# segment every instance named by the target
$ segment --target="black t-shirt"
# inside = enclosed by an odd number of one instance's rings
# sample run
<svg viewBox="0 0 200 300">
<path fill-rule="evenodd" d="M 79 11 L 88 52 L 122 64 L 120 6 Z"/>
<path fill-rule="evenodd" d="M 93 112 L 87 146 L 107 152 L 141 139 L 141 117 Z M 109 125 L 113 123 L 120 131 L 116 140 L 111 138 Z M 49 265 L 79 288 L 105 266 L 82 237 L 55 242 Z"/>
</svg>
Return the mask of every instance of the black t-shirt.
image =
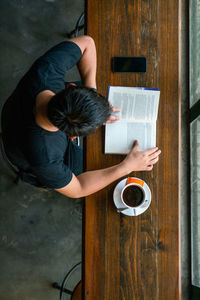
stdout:
<svg viewBox="0 0 200 300">
<path fill-rule="evenodd" d="M 80 59 L 82 54 L 80 49 L 74 42 L 63 42 L 52 48 L 37 60 L 35 62 L 19 83 L 15 90 L 6 102 L 3 108 L 2 115 L 2 127 L 4 144 L 6 153 L 11 161 L 22 170 L 30 172 L 38 178 L 40 185 L 49 188 L 61 188 L 68 184 L 72 178 L 72 172 L 66 162 L 67 153 L 70 141 L 66 134 L 59 130 L 55 132 L 51 132 L 43 129 L 36 124 L 34 114 L 36 97 L 41 91 L 50 90 L 57 93 L 65 88 L 65 84 L 64 77 L 67 71 L 75 65 Z"/>
</svg>

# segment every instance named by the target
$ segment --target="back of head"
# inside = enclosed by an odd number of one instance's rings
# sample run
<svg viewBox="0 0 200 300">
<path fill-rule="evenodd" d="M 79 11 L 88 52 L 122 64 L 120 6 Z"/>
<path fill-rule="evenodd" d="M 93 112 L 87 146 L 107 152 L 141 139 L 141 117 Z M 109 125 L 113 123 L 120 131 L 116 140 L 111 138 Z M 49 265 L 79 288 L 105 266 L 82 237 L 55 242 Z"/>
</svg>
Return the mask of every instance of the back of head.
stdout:
<svg viewBox="0 0 200 300">
<path fill-rule="evenodd" d="M 96 128 L 100 126 L 107 121 L 111 113 L 111 109 L 109 103 L 103 96 L 99 94 L 91 88 L 74 86 L 71 86 L 60 92 L 51 98 L 48 104 L 48 109 L 47 113 L 48 117 L 52 124 L 58 128 L 62 131 L 64 131 L 72 136 L 85 136 L 90 134 L 94 132 Z"/>
</svg>

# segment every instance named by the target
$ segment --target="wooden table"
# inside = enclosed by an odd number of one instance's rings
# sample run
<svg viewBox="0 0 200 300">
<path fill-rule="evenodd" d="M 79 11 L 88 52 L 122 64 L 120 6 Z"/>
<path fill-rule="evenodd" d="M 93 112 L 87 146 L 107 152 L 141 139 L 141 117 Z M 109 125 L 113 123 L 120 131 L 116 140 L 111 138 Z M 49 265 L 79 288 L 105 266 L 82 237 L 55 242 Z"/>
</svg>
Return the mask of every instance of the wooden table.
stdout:
<svg viewBox="0 0 200 300">
<path fill-rule="evenodd" d="M 97 84 L 99 92 L 106 96 L 108 85 L 157 87 L 161 91 L 157 129 L 157 146 L 163 151 L 159 162 L 154 168 L 152 172 L 139 172 L 131 174 L 146 180 L 152 192 L 152 202 L 150 208 L 143 214 L 137 217 L 130 217 L 117 213 L 112 198 L 113 192 L 116 182 L 97 193 L 86 198 L 84 210 L 83 251 L 83 284 L 85 300 L 174 300 L 181 299 L 180 282 L 180 202 L 179 195 L 180 165 L 179 161 L 180 157 L 180 48 L 179 44 L 180 40 L 180 1 L 128 0 L 87 0 L 87 34 L 92 36 L 96 43 L 98 59 Z M 107 155 L 103 154 L 104 140 L 104 129 L 102 128 L 87 139 L 86 170 L 92 170 L 108 167 L 120 162 L 125 157 L 118 155 Z M 115 56 L 147 56 L 147 74 L 114 74 L 111 70 L 111 59 Z"/>
</svg>

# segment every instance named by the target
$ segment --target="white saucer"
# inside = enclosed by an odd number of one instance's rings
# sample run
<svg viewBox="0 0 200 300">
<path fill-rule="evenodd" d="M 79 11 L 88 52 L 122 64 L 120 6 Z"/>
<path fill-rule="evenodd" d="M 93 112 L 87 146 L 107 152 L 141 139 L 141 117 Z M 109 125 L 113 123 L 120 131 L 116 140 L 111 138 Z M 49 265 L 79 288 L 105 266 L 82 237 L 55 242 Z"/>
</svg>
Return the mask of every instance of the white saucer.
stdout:
<svg viewBox="0 0 200 300">
<path fill-rule="evenodd" d="M 122 211 L 117 211 L 120 212 L 123 214 L 130 216 L 136 216 L 141 214 L 146 211 L 149 206 L 151 202 L 151 192 L 149 187 L 144 181 L 143 189 L 144 187 L 145 195 L 145 201 L 142 205 L 135 208 L 128 208 Z M 121 200 L 121 192 L 124 187 L 126 183 L 127 178 L 126 178 L 122 180 L 116 185 L 116 186 L 113 193 L 113 197 L 114 203 L 117 209 L 121 209 L 126 208 L 126 207 Z M 138 179 L 140 178 L 133 177 L 132 178 Z"/>
</svg>

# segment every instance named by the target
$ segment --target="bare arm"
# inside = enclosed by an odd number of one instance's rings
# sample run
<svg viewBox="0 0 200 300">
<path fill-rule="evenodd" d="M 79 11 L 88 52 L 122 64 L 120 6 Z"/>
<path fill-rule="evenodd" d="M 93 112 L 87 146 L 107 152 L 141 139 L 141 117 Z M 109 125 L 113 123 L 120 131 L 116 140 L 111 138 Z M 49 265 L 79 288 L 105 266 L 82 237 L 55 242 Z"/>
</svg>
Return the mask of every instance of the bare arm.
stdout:
<svg viewBox="0 0 200 300">
<path fill-rule="evenodd" d="M 94 41 L 90 36 L 81 36 L 79 37 L 73 38 L 69 40 L 77 44 L 81 50 L 82 52 L 82 56 L 78 64 L 78 68 L 80 73 L 83 84 L 88 87 L 95 88 L 96 90 L 96 74 L 97 64 L 96 49 Z M 111 123 L 116 121 L 119 120 L 119 117 L 115 115 L 111 115 L 107 123 Z M 119 108 L 113 108 L 113 112 L 119 112 Z"/>
<path fill-rule="evenodd" d="M 80 73 L 83 84 L 88 87 L 95 88 L 96 88 L 96 70 L 97 66 L 96 49 L 94 41 L 91 37 L 87 36 L 82 36 L 74 38 L 73 38 L 69 40 L 77 44 L 81 50 L 82 52 L 82 56 L 78 64 L 78 68 Z"/>
<path fill-rule="evenodd" d="M 59 192 L 65 195 L 73 198 L 77 198 L 86 196 L 94 193 L 102 189 L 114 181 L 122 177 L 127 175 L 133 171 L 139 171 L 144 170 L 148 171 L 152 170 L 154 164 L 158 161 L 161 151 L 156 148 L 149 149 L 145 151 L 139 151 L 139 145 L 136 141 L 135 145 L 131 151 L 121 163 L 112 167 L 83 173 L 78 176 L 73 175 L 71 182 L 66 186 L 60 189 L 55 189 Z"/>
</svg>

